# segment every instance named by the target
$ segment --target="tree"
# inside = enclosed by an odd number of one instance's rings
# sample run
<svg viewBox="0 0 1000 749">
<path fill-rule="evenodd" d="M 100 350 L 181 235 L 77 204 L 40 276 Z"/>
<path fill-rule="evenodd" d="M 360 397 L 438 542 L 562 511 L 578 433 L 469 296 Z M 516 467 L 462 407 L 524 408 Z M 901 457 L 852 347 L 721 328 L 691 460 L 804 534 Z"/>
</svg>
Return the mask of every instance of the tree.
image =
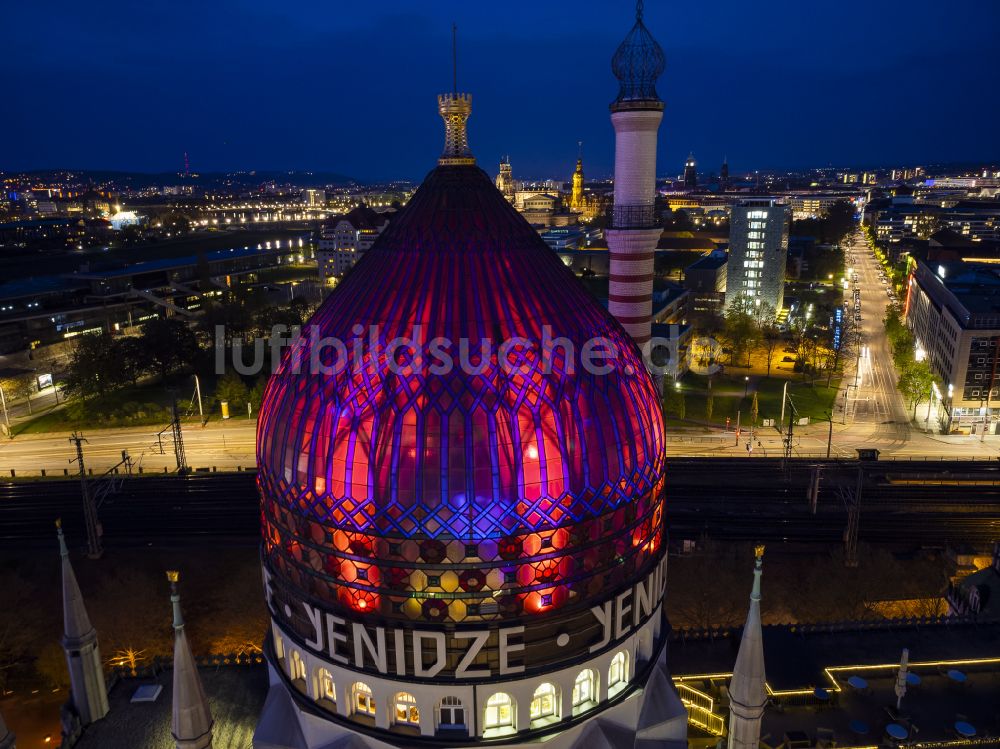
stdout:
<svg viewBox="0 0 1000 749">
<path fill-rule="evenodd" d="M 732 361 L 742 360 L 745 354 L 747 361 L 747 366 L 750 367 L 750 355 L 760 339 L 760 327 L 757 321 L 757 306 L 753 300 L 744 295 L 739 295 L 730 302 L 724 313 L 724 326 L 723 335 L 730 349 Z"/>
<path fill-rule="evenodd" d="M 66 387 L 69 392 L 83 398 L 102 396 L 119 385 L 119 379 L 116 375 L 117 363 L 116 342 L 109 333 L 103 332 L 94 334 L 85 334 L 77 337 L 76 343 L 71 354 L 67 370 Z"/>
<path fill-rule="evenodd" d="M 935 377 L 928 362 L 924 361 L 913 361 L 903 370 L 899 378 L 898 385 L 899 390 L 909 402 L 913 409 L 913 418 L 916 419 L 916 408 L 925 397 L 929 397 L 932 386 L 935 381 Z"/>
<path fill-rule="evenodd" d="M 711 421 L 712 419 L 714 408 L 714 397 L 711 393 L 706 397 L 705 404 L 705 414 L 706 420 Z"/>
<path fill-rule="evenodd" d="M 664 405 L 668 415 L 672 415 L 679 419 L 686 419 L 686 404 L 684 394 L 678 389 L 671 386 L 666 393 Z"/>
<path fill-rule="evenodd" d="M 759 413 L 758 406 L 758 394 L 755 390 L 753 396 L 751 408 L 751 424 L 756 425 L 758 418 Z"/>
<path fill-rule="evenodd" d="M 768 324 L 761 330 L 761 338 L 767 361 L 767 369 L 766 376 L 769 378 L 771 369 L 774 352 L 783 340 L 783 336 L 776 324 Z"/>
<path fill-rule="evenodd" d="M 215 390 L 215 398 L 220 402 L 224 401 L 228 402 L 231 408 L 239 408 L 250 401 L 250 393 L 244 382 L 237 374 L 232 373 L 228 373 L 218 380 Z"/>
<path fill-rule="evenodd" d="M 139 378 L 148 371 L 148 361 L 140 339 L 133 336 L 116 339 L 115 351 L 122 380 L 134 385 L 138 384 Z"/>
<path fill-rule="evenodd" d="M 170 373 L 180 367 L 192 364 L 200 351 L 196 336 L 186 323 L 175 318 L 158 318 L 145 323 L 140 338 L 141 345 L 151 361 L 155 370 L 162 378 L 166 378 Z"/>
</svg>

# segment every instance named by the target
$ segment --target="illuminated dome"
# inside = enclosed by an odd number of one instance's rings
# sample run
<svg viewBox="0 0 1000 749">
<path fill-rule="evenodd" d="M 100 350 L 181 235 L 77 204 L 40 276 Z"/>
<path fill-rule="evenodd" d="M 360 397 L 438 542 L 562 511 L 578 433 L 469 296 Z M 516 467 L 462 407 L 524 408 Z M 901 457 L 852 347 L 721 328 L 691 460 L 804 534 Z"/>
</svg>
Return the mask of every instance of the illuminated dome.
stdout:
<svg viewBox="0 0 1000 749">
<path fill-rule="evenodd" d="M 478 168 L 466 165 L 435 168 L 402 212 L 304 327 L 302 337 L 268 384 L 260 419 L 257 462 L 271 560 L 321 596 L 372 608 L 398 593 L 407 613 L 417 614 L 423 603 L 406 595 L 418 591 L 413 570 L 428 565 L 473 562 L 481 575 L 436 574 L 426 589 L 449 594 L 464 588 L 474 600 L 503 588 L 513 605 L 532 590 L 542 589 L 557 606 L 570 591 L 551 584 L 589 577 L 598 589 L 609 571 L 624 579 L 641 560 L 631 547 L 658 537 L 664 441 L 658 396 L 634 344 Z M 433 356 L 422 361 L 406 348 L 391 361 L 385 355 L 386 342 L 417 335 L 425 342 L 447 337 L 456 367 L 448 374 L 432 374 Z M 337 338 L 344 342 L 345 365 L 336 373 L 310 372 L 313 339 Z M 607 375 L 584 371 L 578 353 L 594 337 L 606 337 L 618 358 Z M 557 346 L 547 366 L 539 352 L 544 326 L 576 347 L 575 362 Z M 519 337 L 536 346 L 513 345 L 505 369 L 498 361 L 499 344 Z M 374 556 L 381 562 L 359 579 L 357 561 Z M 380 358 L 371 357 L 371 326 L 376 327 Z M 467 368 L 460 365 L 459 341 L 468 339 Z M 506 567 L 517 571 L 517 584 L 503 579 Z M 478 358 L 483 345 L 493 347 L 492 359 Z M 337 353 L 330 346 L 323 361 L 331 366 Z M 614 537 L 608 544 L 590 547 L 606 535 Z M 450 616 L 465 617 L 465 605 Z"/>
<path fill-rule="evenodd" d="M 329 747 L 346 733 L 401 745 L 392 732 L 453 744 L 474 740 L 503 746 L 551 735 L 553 749 L 590 747 L 589 720 L 598 715 L 641 732 L 683 731 L 687 719 L 666 670 L 666 563 L 663 522 L 664 430 L 657 389 L 634 342 L 473 162 L 465 131 L 472 97 L 454 92 L 437 99 L 446 128 L 445 152 L 413 197 L 310 319 L 268 383 L 258 421 L 258 469 L 263 529 L 262 564 L 271 631 L 264 645 L 273 684 L 254 742 L 265 748 Z M 289 734 L 293 714 L 315 734 L 311 744 Z"/>
</svg>

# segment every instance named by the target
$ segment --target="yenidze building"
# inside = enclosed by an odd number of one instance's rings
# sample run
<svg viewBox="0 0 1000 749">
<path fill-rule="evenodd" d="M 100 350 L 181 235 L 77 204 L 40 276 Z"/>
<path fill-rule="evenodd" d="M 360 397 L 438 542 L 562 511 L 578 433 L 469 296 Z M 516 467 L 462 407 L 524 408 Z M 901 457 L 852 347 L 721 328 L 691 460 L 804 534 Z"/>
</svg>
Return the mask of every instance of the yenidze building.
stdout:
<svg viewBox="0 0 1000 749">
<path fill-rule="evenodd" d="M 551 747 L 644 747 L 680 745 L 686 740 L 686 715 L 669 678 L 665 649 L 664 427 L 657 390 L 633 338 L 584 288 L 474 163 L 465 136 L 472 98 L 454 92 L 437 100 L 446 131 L 445 152 L 406 207 L 307 324 L 268 385 L 259 423 L 258 457 L 263 533 L 262 556 L 265 591 L 272 621 L 265 645 L 271 686 L 253 743 L 256 749 L 483 745 L 516 746 L 542 742 Z M 609 353 L 600 367 L 584 366 L 582 354 L 597 341 Z"/>
</svg>

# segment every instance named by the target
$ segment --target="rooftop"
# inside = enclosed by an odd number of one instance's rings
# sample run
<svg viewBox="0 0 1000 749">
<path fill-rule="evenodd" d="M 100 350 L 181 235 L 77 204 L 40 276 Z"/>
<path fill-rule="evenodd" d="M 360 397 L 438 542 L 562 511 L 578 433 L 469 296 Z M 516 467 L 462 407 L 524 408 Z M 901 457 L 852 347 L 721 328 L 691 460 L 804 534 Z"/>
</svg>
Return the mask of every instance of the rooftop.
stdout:
<svg viewBox="0 0 1000 749">
<path fill-rule="evenodd" d="M 175 743 L 171 735 L 172 705 L 172 671 L 165 670 L 149 678 L 122 678 L 113 687 L 109 695 L 110 711 L 107 717 L 87 727 L 74 749 L 174 749 Z M 268 690 L 266 667 L 262 664 L 250 666 L 225 665 L 199 669 L 214 721 L 212 748 L 217 749 L 251 749 L 253 733 Z M 131 703 L 132 696 L 139 687 L 148 684 L 162 685 L 162 691 L 155 701 Z"/>
<path fill-rule="evenodd" d="M 815 740 L 820 732 L 830 731 L 837 746 L 869 746 L 880 742 L 889 723 L 901 724 L 909 734 L 918 733 L 922 745 L 961 741 L 954 724 L 960 720 L 974 725 L 978 738 L 1000 736 L 1000 717 L 994 697 L 1000 693 L 1000 622 L 987 623 L 943 617 L 939 619 L 806 626 L 770 626 L 763 629 L 768 694 L 772 697 L 764 716 L 762 734 L 769 745 L 779 744 L 786 733 L 801 731 Z M 675 632 L 668 656 L 675 681 L 724 702 L 723 686 L 728 683 L 739 642 L 740 629 L 702 633 L 696 639 Z M 920 682 L 909 684 L 898 714 L 894 689 L 903 648 L 909 649 L 909 670 Z M 724 706 L 715 706 L 715 714 L 724 714 Z"/>
</svg>

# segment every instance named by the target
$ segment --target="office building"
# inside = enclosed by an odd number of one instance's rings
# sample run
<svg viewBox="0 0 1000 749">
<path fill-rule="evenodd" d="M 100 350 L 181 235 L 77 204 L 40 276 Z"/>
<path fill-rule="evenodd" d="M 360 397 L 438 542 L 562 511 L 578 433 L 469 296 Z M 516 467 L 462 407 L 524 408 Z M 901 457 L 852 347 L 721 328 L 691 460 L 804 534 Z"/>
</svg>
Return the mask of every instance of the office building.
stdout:
<svg viewBox="0 0 1000 749">
<path fill-rule="evenodd" d="M 730 243 L 727 270 L 726 301 L 727 305 L 741 295 L 760 302 L 766 302 L 779 311 L 783 305 L 791 208 L 775 198 L 753 198 L 739 201 L 730 212 Z"/>
</svg>

